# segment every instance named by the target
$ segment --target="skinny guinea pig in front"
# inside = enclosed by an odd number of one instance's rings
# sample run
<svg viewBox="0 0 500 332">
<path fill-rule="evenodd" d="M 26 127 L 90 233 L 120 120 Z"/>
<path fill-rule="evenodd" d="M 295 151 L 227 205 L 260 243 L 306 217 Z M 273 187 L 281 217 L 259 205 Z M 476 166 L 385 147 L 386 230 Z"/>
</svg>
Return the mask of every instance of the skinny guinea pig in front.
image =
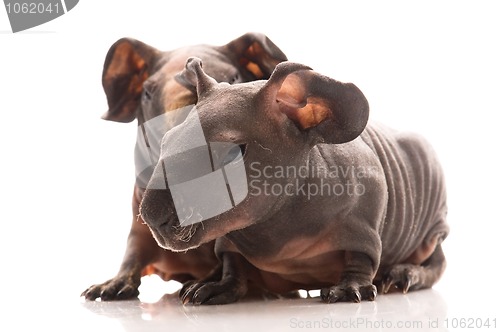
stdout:
<svg viewBox="0 0 500 332">
<path fill-rule="evenodd" d="M 400 289 L 403 293 L 432 286 L 441 276 L 446 266 L 441 244 L 448 234 L 446 196 L 443 174 L 433 151 L 426 141 L 414 134 L 402 133 L 368 122 L 369 108 L 366 98 L 355 85 L 342 83 L 317 73 L 303 65 L 287 62 L 278 65 L 269 80 L 231 85 L 217 82 L 203 72 L 201 60 L 191 57 L 181 75 L 184 82 L 198 93 L 198 103 L 185 122 L 168 132 L 163 139 L 160 159 L 143 199 L 140 212 L 160 245 L 173 251 L 185 251 L 216 239 L 215 251 L 224 266 L 205 279 L 185 284 L 180 294 L 184 303 L 205 304 L 222 304 L 236 301 L 246 294 L 249 281 L 276 293 L 285 293 L 299 289 L 321 289 L 321 297 L 325 302 L 374 300 L 377 293 Z M 189 183 L 193 176 L 179 174 L 190 170 L 177 166 L 198 153 L 210 155 L 208 172 L 195 171 L 198 177 L 211 176 L 218 171 L 231 202 L 219 215 L 184 199 L 178 183 Z M 210 207 L 224 198 L 211 185 L 198 185 L 195 192 L 211 198 Z M 189 138 L 201 134 L 208 143 L 178 146 Z M 212 146 L 227 146 L 216 149 Z"/>
</svg>

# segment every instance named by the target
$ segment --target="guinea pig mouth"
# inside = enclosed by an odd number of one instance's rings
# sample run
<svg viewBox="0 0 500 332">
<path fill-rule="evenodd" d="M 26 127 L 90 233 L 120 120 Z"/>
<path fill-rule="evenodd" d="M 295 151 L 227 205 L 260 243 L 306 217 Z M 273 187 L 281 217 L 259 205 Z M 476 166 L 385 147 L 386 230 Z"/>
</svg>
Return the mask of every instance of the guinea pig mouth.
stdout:
<svg viewBox="0 0 500 332">
<path fill-rule="evenodd" d="M 179 220 L 176 216 L 172 216 L 157 225 L 149 225 L 155 239 L 161 247 L 174 251 L 184 251 L 198 246 L 199 245 L 196 240 L 192 241 L 194 236 L 196 235 L 200 225 L 199 223 L 182 226 Z"/>
<path fill-rule="evenodd" d="M 192 225 L 182 226 L 183 225 L 176 226 L 172 226 L 173 231 L 174 231 L 175 240 L 187 243 L 190 242 L 190 241 L 195 234 L 198 228 L 199 224 L 190 224 Z"/>
</svg>

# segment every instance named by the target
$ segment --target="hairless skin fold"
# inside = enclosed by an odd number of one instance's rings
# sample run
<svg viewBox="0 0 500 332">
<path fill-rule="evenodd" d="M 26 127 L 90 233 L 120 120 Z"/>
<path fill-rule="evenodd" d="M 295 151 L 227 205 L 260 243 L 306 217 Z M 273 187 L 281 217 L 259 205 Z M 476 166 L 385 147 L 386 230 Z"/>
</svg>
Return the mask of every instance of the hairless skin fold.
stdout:
<svg viewBox="0 0 500 332">
<path fill-rule="evenodd" d="M 288 62 L 279 63 L 269 79 L 232 85 L 220 83 L 205 73 L 200 58 L 190 58 L 180 76 L 184 85 L 197 93 L 198 102 L 185 121 L 163 137 L 160 156 L 141 205 L 141 215 L 152 231 L 160 246 L 175 251 L 188 251 L 214 240 L 216 254 L 224 268 L 199 281 L 186 283 L 181 292 L 184 303 L 205 304 L 220 304 L 233 302 L 245 295 L 249 280 L 273 292 L 284 293 L 298 289 L 321 289 L 322 298 L 325 302 L 374 300 L 377 293 L 400 289 L 404 292 L 431 287 L 443 273 L 446 263 L 440 244 L 448 234 L 445 186 L 442 171 L 432 149 L 426 141 L 418 135 L 398 132 L 376 123 L 368 123 L 369 105 L 362 92 L 353 84 L 340 82 L 315 72 L 305 65 Z M 221 163 L 213 162 L 207 169 L 188 176 L 178 183 L 187 183 L 220 170 L 227 173 L 223 180 L 233 201 L 217 215 L 205 215 L 197 202 L 178 197 L 169 179 L 182 177 L 184 168 L 176 166 L 199 154 L 210 154 L 209 147 L 216 143 L 234 147 L 214 153 L 225 156 L 211 160 L 229 160 Z M 206 145 L 200 150 L 176 145 L 189 137 L 198 135 L 202 131 Z M 233 191 L 229 174 L 235 168 L 242 169 L 247 185 Z M 177 216 L 183 208 L 199 216 L 185 224 Z M 197 187 L 201 197 L 215 192 L 210 185 Z M 165 183 L 165 188 L 158 189 L 154 183 Z"/>
</svg>

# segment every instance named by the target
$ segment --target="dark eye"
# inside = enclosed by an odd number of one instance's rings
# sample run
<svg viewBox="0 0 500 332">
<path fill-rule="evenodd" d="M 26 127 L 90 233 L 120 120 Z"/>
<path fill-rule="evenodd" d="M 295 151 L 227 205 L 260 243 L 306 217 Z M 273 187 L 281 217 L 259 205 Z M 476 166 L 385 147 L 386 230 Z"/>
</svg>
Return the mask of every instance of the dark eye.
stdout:
<svg viewBox="0 0 500 332">
<path fill-rule="evenodd" d="M 232 77 L 228 80 L 228 83 L 231 84 L 237 83 L 240 79 L 240 77 L 238 73 Z"/>
<path fill-rule="evenodd" d="M 151 83 L 153 82 L 148 81 L 143 84 L 142 98 L 143 102 L 148 102 L 152 100 L 154 94 L 155 88 L 155 84 Z"/>
<path fill-rule="evenodd" d="M 240 160 L 241 160 L 240 156 L 243 157 L 245 156 L 247 144 L 240 144 L 236 146 L 235 146 L 229 150 L 223 162 L 224 165 L 228 165 L 229 163 L 236 162 Z"/>
<path fill-rule="evenodd" d="M 144 86 L 142 96 L 143 101 L 147 102 L 151 100 L 152 99 L 152 95 L 150 91 L 146 88 Z"/>
</svg>

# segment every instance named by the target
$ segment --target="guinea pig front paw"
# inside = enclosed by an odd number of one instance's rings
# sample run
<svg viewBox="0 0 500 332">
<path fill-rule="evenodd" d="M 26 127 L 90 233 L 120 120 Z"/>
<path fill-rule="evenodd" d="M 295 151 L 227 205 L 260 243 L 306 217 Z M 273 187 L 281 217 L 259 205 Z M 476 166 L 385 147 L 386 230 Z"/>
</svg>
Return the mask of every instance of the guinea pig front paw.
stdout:
<svg viewBox="0 0 500 332">
<path fill-rule="evenodd" d="M 321 299 L 325 302 L 329 303 L 342 302 L 355 302 L 359 303 L 363 300 L 373 301 L 377 295 L 377 288 L 373 284 L 369 283 L 365 284 L 361 284 L 355 281 L 341 281 L 339 284 L 329 288 L 323 288 L 321 291 Z"/>
<path fill-rule="evenodd" d="M 105 282 L 101 284 L 92 285 L 81 294 L 87 300 L 93 301 L 99 298 L 103 301 L 107 301 L 124 300 L 135 298 L 139 295 L 139 291 L 140 279 L 138 280 L 129 276 L 116 276 L 116 277 Z"/>
<path fill-rule="evenodd" d="M 246 294 L 247 290 L 247 286 L 245 282 L 242 282 L 236 278 L 229 277 L 216 282 L 205 282 L 193 283 L 184 289 L 181 296 L 181 301 L 185 304 L 201 305 L 226 304 L 236 302 Z"/>
</svg>

